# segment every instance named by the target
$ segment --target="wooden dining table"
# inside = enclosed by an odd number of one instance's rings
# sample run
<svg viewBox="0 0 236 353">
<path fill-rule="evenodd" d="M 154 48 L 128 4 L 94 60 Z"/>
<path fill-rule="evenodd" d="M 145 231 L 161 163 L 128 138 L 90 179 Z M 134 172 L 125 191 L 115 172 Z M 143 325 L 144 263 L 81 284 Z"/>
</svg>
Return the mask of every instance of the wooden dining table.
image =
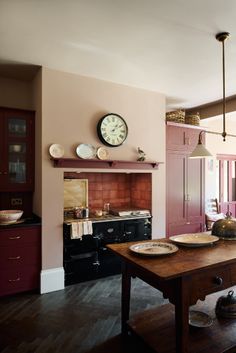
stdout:
<svg viewBox="0 0 236 353">
<path fill-rule="evenodd" d="M 179 250 L 172 254 L 160 256 L 145 256 L 134 253 L 130 248 L 134 243 L 109 244 L 107 247 L 118 256 L 122 258 L 122 291 L 121 320 L 122 334 L 125 336 L 130 333 L 138 335 L 155 351 L 159 353 L 215 353 L 236 352 L 236 319 L 226 319 L 217 317 L 214 310 L 217 299 L 221 295 L 220 291 L 225 290 L 236 285 L 236 241 L 220 240 L 215 243 L 207 246 L 195 247 L 178 246 Z M 169 299 L 169 303 L 146 310 L 129 317 L 130 307 L 132 277 L 138 277 L 163 293 L 163 297 Z M 198 302 L 213 318 L 213 323 L 210 327 L 198 328 L 189 326 L 189 308 Z M 172 243 L 167 238 L 155 240 L 159 242 Z"/>
</svg>

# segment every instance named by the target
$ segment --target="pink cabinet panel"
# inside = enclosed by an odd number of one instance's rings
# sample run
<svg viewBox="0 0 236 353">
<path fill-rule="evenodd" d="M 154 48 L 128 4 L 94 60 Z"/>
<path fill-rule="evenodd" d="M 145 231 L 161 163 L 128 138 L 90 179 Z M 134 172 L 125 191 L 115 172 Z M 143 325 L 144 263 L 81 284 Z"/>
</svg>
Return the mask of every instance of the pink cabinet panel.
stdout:
<svg viewBox="0 0 236 353">
<path fill-rule="evenodd" d="M 172 152 L 168 152 L 167 157 L 167 210 L 168 218 L 173 222 L 186 222 L 186 205 L 185 201 L 186 183 L 186 159 L 185 154 L 178 153 Z"/>
<path fill-rule="evenodd" d="M 168 236 L 186 233 L 194 233 L 204 231 L 204 161 L 203 159 L 189 159 L 188 156 L 196 145 L 198 140 L 199 129 L 181 127 L 177 126 L 167 126 L 167 156 L 166 161 L 167 171 L 167 222 L 166 227 Z"/>
<path fill-rule="evenodd" d="M 193 233 L 197 233 L 201 231 L 203 231 L 202 226 L 203 226 L 202 222 L 196 222 L 198 223 L 193 223 L 177 224 L 179 223 L 174 224 L 170 223 L 168 226 L 168 236 L 183 234 Z"/>
<path fill-rule="evenodd" d="M 174 126 L 168 125 L 167 128 L 166 136 L 167 146 L 168 150 L 191 152 L 197 144 L 198 142 L 198 137 L 201 130 L 201 129 L 197 128 L 193 128 L 192 126 L 188 127 Z"/>
<path fill-rule="evenodd" d="M 203 188 L 204 182 L 204 171 L 203 160 L 201 159 L 188 159 L 188 188 L 187 192 L 188 196 L 188 200 L 187 204 L 188 210 L 188 220 L 193 221 L 197 218 L 202 217 L 204 216 L 203 211 L 204 211 L 204 207 L 203 206 L 204 202 L 203 198 L 204 192 Z"/>
</svg>

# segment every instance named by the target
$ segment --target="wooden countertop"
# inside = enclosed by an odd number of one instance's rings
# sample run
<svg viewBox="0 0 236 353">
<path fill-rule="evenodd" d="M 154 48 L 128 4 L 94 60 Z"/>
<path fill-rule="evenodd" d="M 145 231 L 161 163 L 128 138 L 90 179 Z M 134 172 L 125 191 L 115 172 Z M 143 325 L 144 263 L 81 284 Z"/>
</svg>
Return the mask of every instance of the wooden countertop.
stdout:
<svg viewBox="0 0 236 353">
<path fill-rule="evenodd" d="M 129 263 L 133 263 L 137 266 L 139 266 L 163 280 L 174 278 L 185 275 L 197 273 L 200 269 L 216 268 L 225 264 L 236 263 L 236 241 L 220 240 L 213 245 L 202 247 L 197 247 L 191 248 L 178 246 L 179 250 L 175 253 L 168 255 L 152 257 L 137 255 L 129 249 L 131 245 L 138 242 L 129 243 L 113 244 L 106 245 L 108 248 L 124 259 Z M 165 239 L 158 239 L 158 241 L 171 243 L 171 240 Z"/>
</svg>

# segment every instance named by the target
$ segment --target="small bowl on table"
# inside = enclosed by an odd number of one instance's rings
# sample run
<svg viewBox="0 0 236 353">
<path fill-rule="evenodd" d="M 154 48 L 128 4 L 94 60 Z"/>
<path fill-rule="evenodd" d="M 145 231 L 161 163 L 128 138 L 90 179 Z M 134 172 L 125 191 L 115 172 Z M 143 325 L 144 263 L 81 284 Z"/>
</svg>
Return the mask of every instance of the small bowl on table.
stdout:
<svg viewBox="0 0 236 353">
<path fill-rule="evenodd" d="M 21 210 L 0 210 L 0 224 L 13 224 L 17 222 L 21 217 L 23 213 L 23 211 Z"/>
</svg>

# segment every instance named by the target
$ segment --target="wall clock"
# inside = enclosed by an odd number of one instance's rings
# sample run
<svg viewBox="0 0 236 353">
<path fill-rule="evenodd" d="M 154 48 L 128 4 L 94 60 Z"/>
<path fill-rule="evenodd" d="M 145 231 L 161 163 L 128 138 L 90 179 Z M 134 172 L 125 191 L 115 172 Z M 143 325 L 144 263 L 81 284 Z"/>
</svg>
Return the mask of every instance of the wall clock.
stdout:
<svg viewBox="0 0 236 353">
<path fill-rule="evenodd" d="M 116 147 L 122 145 L 126 139 L 128 134 L 128 127 L 125 121 L 120 115 L 112 113 L 111 113 L 102 117 L 99 121 L 97 125 L 97 130 L 98 136 L 101 142 L 106 145 L 112 147 Z"/>
</svg>

